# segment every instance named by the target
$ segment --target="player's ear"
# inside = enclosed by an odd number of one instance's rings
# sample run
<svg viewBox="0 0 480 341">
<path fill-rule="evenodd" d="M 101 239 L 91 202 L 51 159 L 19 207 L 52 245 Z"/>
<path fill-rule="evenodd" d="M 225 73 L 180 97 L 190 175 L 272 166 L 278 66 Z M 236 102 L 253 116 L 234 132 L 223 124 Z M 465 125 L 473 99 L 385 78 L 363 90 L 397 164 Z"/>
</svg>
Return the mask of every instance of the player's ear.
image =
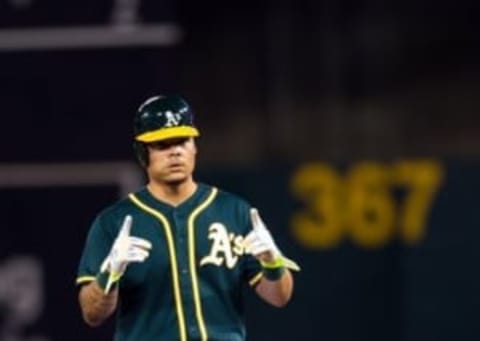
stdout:
<svg viewBox="0 0 480 341">
<path fill-rule="evenodd" d="M 147 147 L 144 143 L 136 141 L 134 141 L 133 146 L 134 152 L 137 159 L 141 166 L 145 168 L 148 166 L 149 162 L 149 152 Z"/>
</svg>

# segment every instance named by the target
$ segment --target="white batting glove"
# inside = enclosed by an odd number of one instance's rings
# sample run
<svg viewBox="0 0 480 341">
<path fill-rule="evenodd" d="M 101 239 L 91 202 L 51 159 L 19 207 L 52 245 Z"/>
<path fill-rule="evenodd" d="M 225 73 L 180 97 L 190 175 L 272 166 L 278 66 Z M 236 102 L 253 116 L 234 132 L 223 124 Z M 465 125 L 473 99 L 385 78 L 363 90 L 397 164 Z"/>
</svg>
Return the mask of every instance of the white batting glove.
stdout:
<svg viewBox="0 0 480 341">
<path fill-rule="evenodd" d="M 145 239 L 136 237 L 130 235 L 133 220 L 131 216 L 127 215 L 124 220 L 122 225 L 109 253 L 101 265 L 100 272 L 109 274 L 107 283 L 104 289 L 105 294 L 109 292 L 113 284 L 121 278 L 130 262 L 143 262 L 149 255 L 149 251 L 152 247 L 151 242 Z"/>
<path fill-rule="evenodd" d="M 258 258 L 259 256 L 262 260 L 265 258 L 269 258 L 270 261 L 274 260 L 280 257 L 281 254 L 272 237 L 270 233 L 266 227 L 259 214 L 257 209 L 253 208 L 250 210 L 251 222 L 252 220 L 253 229 L 246 237 L 244 240 L 245 250 L 248 253 Z"/>
<path fill-rule="evenodd" d="M 263 265 L 271 266 L 275 267 L 280 266 L 284 266 L 293 270 L 299 271 L 300 267 L 293 261 L 283 256 L 281 252 L 275 243 L 273 238 L 260 216 L 257 209 L 251 208 L 250 213 L 253 229 L 245 238 L 244 241 L 245 252 L 251 254 L 261 261 Z"/>
</svg>

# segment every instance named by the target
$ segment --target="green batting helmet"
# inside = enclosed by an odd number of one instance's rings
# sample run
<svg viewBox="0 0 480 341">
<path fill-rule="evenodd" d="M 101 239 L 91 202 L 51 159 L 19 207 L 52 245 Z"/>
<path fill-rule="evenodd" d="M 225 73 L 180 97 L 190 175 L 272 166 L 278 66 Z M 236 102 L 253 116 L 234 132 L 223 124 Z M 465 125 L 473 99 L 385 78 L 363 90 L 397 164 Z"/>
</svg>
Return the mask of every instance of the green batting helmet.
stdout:
<svg viewBox="0 0 480 341">
<path fill-rule="evenodd" d="M 172 138 L 193 137 L 199 136 L 199 132 L 193 123 L 193 114 L 189 104 L 182 98 L 178 96 L 154 96 L 142 103 L 136 113 L 134 119 L 134 147 L 136 155 L 142 165 L 148 165 L 148 156 L 145 144 Z"/>
</svg>

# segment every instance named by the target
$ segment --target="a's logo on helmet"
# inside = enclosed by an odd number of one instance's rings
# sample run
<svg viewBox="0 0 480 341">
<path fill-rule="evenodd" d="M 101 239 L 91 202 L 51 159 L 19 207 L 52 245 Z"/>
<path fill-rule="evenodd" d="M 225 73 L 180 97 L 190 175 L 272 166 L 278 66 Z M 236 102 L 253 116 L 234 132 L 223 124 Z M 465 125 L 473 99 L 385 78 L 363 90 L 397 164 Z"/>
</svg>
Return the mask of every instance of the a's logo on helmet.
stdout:
<svg viewBox="0 0 480 341">
<path fill-rule="evenodd" d="M 182 117 L 181 113 L 175 113 L 171 111 L 167 111 L 164 113 L 166 120 L 164 127 L 169 127 L 178 126 L 180 122 Z"/>
</svg>

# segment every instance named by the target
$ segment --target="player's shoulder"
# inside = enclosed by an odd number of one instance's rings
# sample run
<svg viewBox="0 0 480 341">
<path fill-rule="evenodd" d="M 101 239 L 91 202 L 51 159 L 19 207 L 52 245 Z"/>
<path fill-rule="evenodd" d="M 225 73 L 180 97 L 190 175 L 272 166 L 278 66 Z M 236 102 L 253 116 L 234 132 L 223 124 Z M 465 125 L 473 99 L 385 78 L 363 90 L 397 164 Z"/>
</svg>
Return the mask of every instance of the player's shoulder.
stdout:
<svg viewBox="0 0 480 341">
<path fill-rule="evenodd" d="M 214 214 L 215 218 L 231 227 L 230 228 L 238 229 L 242 233 L 246 233 L 245 231 L 250 228 L 249 212 L 251 205 L 246 198 L 236 193 L 220 188 L 213 187 L 217 189 L 217 194 L 211 205 L 208 206 L 207 210 Z"/>
<path fill-rule="evenodd" d="M 111 203 L 101 210 L 98 215 L 98 218 L 104 220 L 114 219 L 115 221 L 119 217 L 123 217 L 130 212 L 133 205 L 131 201 L 128 197 L 123 197 L 116 201 Z"/>
<path fill-rule="evenodd" d="M 202 184 L 208 189 L 216 189 L 217 193 L 215 198 L 215 202 L 218 204 L 231 205 L 236 206 L 249 207 L 251 206 L 248 200 L 242 196 L 238 194 L 225 189 L 209 185 Z"/>
</svg>

